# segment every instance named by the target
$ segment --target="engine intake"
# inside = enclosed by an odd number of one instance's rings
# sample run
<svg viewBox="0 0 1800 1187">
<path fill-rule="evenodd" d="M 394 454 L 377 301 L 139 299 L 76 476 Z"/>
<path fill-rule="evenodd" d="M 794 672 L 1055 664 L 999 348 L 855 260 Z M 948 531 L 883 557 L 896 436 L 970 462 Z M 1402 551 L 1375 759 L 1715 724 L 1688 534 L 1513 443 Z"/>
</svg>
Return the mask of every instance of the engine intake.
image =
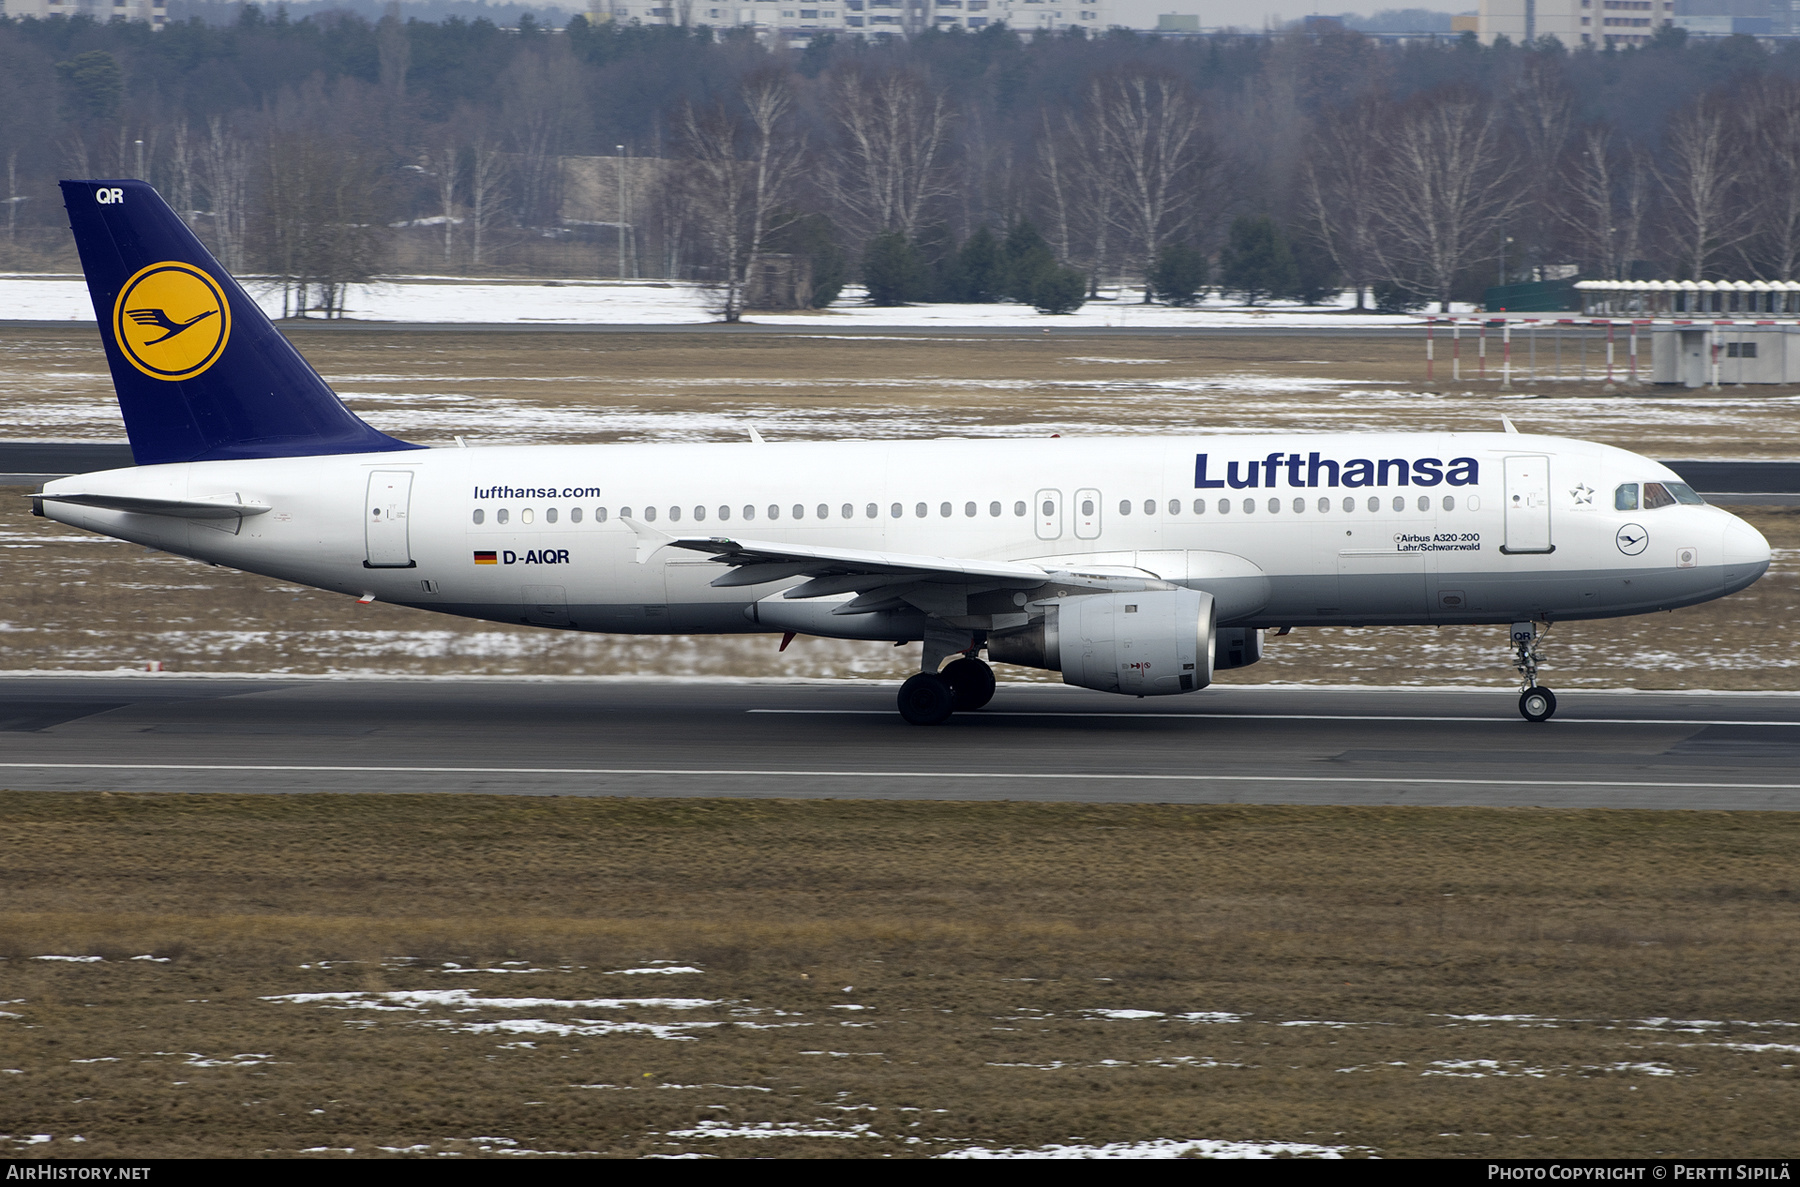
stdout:
<svg viewBox="0 0 1800 1187">
<path fill-rule="evenodd" d="M 1205 688 L 1213 678 L 1216 640 L 1216 612 L 1211 594 L 1178 588 L 1174 590 L 1095 594 L 1055 600 L 1047 604 L 1044 621 L 1026 628 L 988 638 L 990 660 L 1062 672 L 1064 683 L 1109 692 L 1140 696 L 1177 694 Z"/>
</svg>

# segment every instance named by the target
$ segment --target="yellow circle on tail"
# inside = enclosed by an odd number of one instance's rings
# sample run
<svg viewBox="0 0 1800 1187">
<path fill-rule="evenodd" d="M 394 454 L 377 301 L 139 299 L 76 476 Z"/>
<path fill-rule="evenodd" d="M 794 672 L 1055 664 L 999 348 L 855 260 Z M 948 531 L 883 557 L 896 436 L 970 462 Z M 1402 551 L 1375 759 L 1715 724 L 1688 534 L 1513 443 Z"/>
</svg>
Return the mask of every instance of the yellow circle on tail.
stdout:
<svg viewBox="0 0 1800 1187">
<path fill-rule="evenodd" d="M 221 356 L 230 335 L 230 307 L 221 286 L 207 273 L 186 263 L 166 261 L 140 269 L 123 287 L 116 301 L 112 318 L 114 339 L 125 357 L 141 372 L 157 379 L 173 381 L 192 378 L 206 371 Z"/>
</svg>

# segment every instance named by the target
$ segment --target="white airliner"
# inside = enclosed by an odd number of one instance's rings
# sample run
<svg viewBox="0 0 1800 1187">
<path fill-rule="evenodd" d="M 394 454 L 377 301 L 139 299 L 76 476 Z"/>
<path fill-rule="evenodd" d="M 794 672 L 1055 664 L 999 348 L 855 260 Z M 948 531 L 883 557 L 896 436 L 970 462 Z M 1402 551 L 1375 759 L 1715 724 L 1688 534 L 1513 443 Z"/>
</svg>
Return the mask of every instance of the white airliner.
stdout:
<svg viewBox="0 0 1800 1187">
<path fill-rule="evenodd" d="M 901 715 L 923 725 L 987 704 L 995 688 L 989 660 L 1060 672 L 1066 684 L 1136 696 L 1187 693 L 1261 657 L 1263 631 L 1304 626 L 1510 624 L 1526 719 L 1548 720 L 1557 702 L 1536 680 L 1541 630 L 1555 621 L 1634 615 L 1707 601 L 1745 588 L 1767 571 L 1771 550 L 1755 528 L 1704 501 L 1662 464 L 1607 445 L 1507 432 L 763 443 L 422 449 L 377 432 L 350 413 L 147 184 L 130 181 L 69 181 L 63 187 L 137 466 L 55 480 L 34 497 L 34 510 L 69 525 L 214 563 L 350 595 L 487 620 L 617 634 L 778 632 L 923 644 L 921 669 L 898 692 Z"/>
</svg>

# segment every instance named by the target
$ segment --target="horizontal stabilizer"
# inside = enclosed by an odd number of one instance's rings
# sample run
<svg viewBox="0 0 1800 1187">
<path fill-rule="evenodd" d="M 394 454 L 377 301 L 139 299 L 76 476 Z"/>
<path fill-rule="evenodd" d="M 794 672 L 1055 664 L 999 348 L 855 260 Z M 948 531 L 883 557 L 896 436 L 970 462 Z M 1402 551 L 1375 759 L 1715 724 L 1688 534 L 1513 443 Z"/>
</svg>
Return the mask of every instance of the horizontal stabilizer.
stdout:
<svg viewBox="0 0 1800 1187">
<path fill-rule="evenodd" d="M 263 514 L 271 509 L 268 504 L 243 500 L 238 496 L 190 499 L 157 498 L 107 494 L 64 493 L 31 495 L 36 502 L 60 502 L 123 512 L 191 519 L 220 519 Z"/>
</svg>

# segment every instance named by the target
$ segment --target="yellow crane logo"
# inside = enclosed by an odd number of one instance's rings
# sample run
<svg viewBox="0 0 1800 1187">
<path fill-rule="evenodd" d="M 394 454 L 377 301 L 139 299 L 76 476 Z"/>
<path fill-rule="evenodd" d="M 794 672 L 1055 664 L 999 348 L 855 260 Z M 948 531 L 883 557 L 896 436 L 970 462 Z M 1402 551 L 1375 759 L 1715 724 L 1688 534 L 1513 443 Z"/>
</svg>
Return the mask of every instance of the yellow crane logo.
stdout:
<svg viewBox="0 0 1800 1187">
<path fill-rule="evenodd" d="M 194 378 L 208 369 L 221 356 L 230 335 L 230 309 L 221 285 L 205 272 L 182 262 L 166 261 L 140 269 L 121 289 L 112 314 L 113 334 L 120 350 L 138 371 L 157 379 L 173 381 Z"/>
</svg>

